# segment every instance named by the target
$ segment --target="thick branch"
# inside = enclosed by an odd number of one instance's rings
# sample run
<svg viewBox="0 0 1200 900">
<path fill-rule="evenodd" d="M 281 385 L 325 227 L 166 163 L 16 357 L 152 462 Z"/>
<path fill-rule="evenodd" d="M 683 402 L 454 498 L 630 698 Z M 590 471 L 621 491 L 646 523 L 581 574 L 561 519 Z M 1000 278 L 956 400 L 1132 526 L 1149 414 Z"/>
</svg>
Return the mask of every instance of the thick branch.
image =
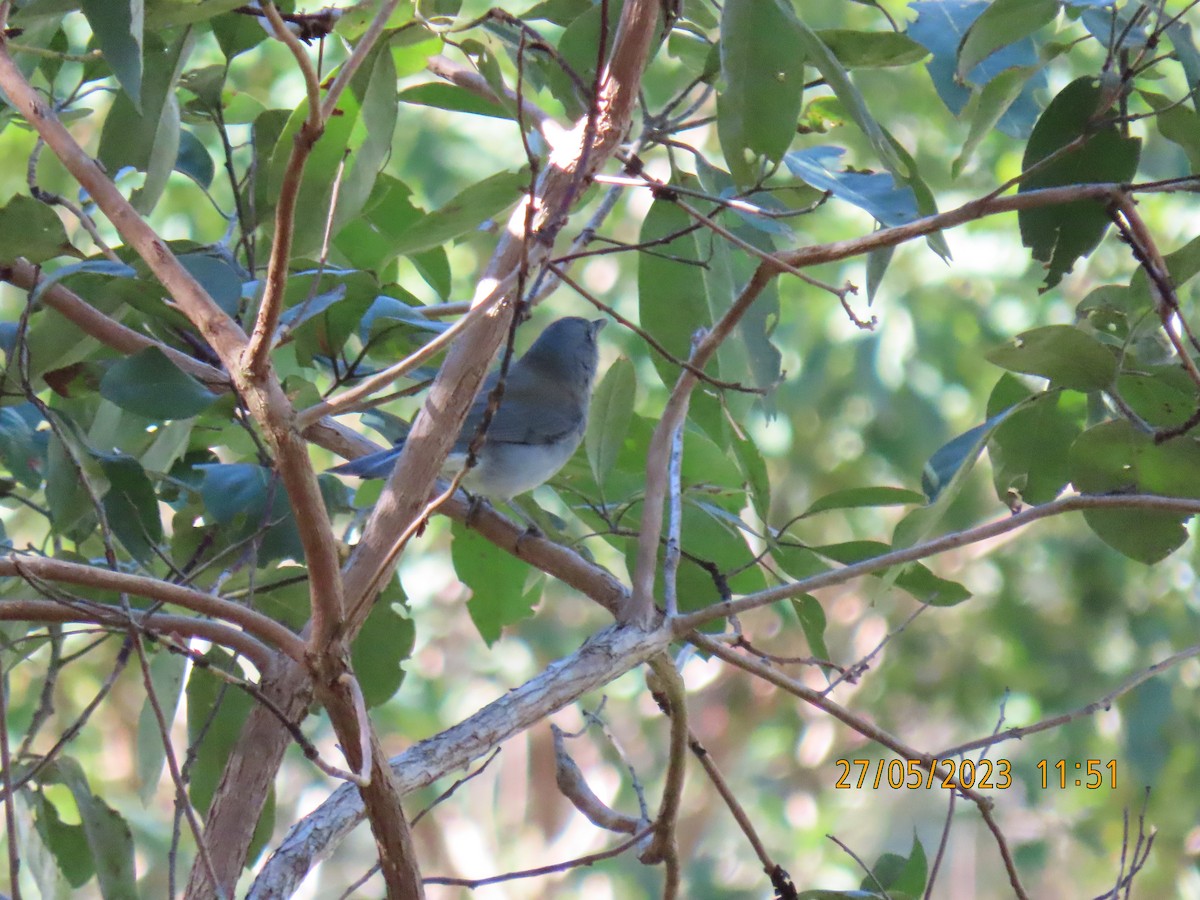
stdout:
<svg viewBox="0 0 1200 900">
<path fill-rule="evenodd" d="M 283 483 L 293 508 L 309 568 L 315 635 L 322 637 L 337 629 L 328 622 L 340 619 L 341 591 L 336 550 L 327 513 L 308 458 L 307 447 L 293 426 L 291 405 L 272 371 L 254 380 L 238 365 L 247 339 L 239 327 L 215 302 L 178 260 L 149 224 L 142 218 L 92 158 L 88 156 L 20 72 L 8 52 L 5 40 L 0 36 L 0 88 L 102 210 L 124 239 L 134 248 L 222 360 L 276 454 Z"/>
<path fill-rule="evenodd" d="M 527 234 L 527 209 L 524 203 L 515 211 L 472 300 L 472 308 L 486 311 L 453 344 L 406 442 L 405 448 L 345 573 L 348 608 L 353 610 L 351 629 L 361 622 L 369 608 L 372 587 L 381 583 L 393 536 L 410 530 L 432 492 L 434 482 L 507 328 L 511 311 L 511 290 L 521 269 L 540 264 L 546 257 L 571 205 L 580 197 L 585 179 L 613 154 L 630 121 L 659 10 L 659 0 L 631 0 L 624 6 L 613 53 L 604 77 L 597 113 L 578 122 L 568 138 L 551 154 L 551 164 L 538 182 L 535 196 L 526 200 L 534 209 L 533 234 Z"/>
<path fill-rule="evenodd" d="M 516 689 L 506 693 L 462 722 L 409 748 L 390 762 L 399 793 L 408 794 L 468 765 L 503 742 L 533 726 L 589 691 L 595 690 L 665 649 L 673 639 L 669 629 L 646 632 L 626 627 L 611 626 L 588 640 L 577 652 L 550 665 L 545 671 Z M 247 896 L 252 900 L 290 897 L 308 870 L 319 858 L 333 849 L 363 818 L 362 801 L 356 789 L 349 785 L 338 788 L 317 810 L 295 825 L 263 868 Z"/>
<path fill-rule="evenodd" d="M 229 379 L 226 374 L 175 349 L 129 328 L 94 307 L 60 283 L 54 283 L 44 290 L 39 298 L 39 302 L 56 311 L 89 335 L 114 350 L 131 355 L 152 347 L 157 348 L 180 370 L 205 383 L 211 390 L 229 390 Z M 33 291 L 41 280 L 38 268 L 23 258 L 19 258 L 9 263 L 0 263 L 0 278 L 26 291 Z"/>
</svg>

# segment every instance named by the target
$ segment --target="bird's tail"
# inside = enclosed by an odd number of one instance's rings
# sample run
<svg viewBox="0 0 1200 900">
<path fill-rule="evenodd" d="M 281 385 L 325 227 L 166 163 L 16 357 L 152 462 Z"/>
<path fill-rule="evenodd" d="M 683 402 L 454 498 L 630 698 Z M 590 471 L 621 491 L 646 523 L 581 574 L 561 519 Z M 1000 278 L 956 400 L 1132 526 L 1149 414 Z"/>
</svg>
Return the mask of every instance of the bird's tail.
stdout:
<svg viewBox="0 0 1200 900">
<path fill-rule="evenodd" d="M 327 470 L 332 473 L 342 475 L 351 475 L 366 479 L 385 478 L 389 476 L 394 466 L 396 460 L 403 448 L 403 442 L 391 448 L 365 455 Z"/>
</svg>

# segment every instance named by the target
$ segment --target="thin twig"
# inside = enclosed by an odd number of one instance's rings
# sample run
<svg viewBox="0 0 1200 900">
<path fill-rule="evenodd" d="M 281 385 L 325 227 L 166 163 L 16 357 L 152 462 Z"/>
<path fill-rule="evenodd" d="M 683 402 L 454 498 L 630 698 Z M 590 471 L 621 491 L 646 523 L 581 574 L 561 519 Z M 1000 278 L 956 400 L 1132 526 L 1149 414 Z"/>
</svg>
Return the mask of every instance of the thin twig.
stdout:
<svg viewBox="0 0 1200 900">
<path fill-rule="evenodd" d="M 175 790 L 175 802 L 186 818 L 196 845 L 197 853 L 214 885 L 219 885 L 203 829 L 192 805 L 175 755 L 170 733 L 170 725 L 161 706 L 152 680 L 149 661 L 139 633 L 136 629 L 131 629 L 128 633 L 139 660 L 146 697 L 153 713 L 163 748 L 164 756 Z M 225 891 L 218 886 L 216 893 L 219 898 L 226 897 Z"/>
<path fill-rule="evenodd" d="M 20 862 L 19 849 L 21 843 L 17 834 L 15 806 L 16 798 L 13 792 L 12 773 L 12 760 L 10 754 L 8 704 L 8 673 L 0 668 L 0 771 L 0 776 L 3 780 L 4 790 L 4 807 L 7 837 L 9 883 L 13 900 L 20 900 Z"/>
</svg>

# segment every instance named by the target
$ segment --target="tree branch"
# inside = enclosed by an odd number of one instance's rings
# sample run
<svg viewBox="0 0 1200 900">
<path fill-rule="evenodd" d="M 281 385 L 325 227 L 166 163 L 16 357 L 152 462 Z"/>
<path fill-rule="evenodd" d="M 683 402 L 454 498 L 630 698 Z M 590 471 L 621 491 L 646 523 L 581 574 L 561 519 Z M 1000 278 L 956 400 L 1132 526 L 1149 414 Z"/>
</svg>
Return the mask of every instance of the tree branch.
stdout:
<svg viewBox="0 0 1200 900">
<path fill-rule="evenodd" d="M 127 574 L 103 568 L 43 557 L 8 554 L 0 558 L 0 576 L 37 579 L 130 594 L 190 609 L 194 612 L 237 625 L 260 642 L 276 648 L 298 662 L 304 662 L 306 650 L 304 642 L 284 625 L 252 609 L 190 588 L 153 578 Z M 1 607 L 9 601 L 0 601 Z"/>
</svg>

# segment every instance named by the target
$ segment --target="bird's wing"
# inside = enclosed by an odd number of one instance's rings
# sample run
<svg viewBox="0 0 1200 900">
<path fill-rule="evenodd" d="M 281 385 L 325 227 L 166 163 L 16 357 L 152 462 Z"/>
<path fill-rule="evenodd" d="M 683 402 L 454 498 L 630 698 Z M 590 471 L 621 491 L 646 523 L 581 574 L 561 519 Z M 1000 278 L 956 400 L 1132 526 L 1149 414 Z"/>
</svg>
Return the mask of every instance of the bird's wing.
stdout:
<svg viewBox="0 0 1200 900">
<path fill-rule="evenodd" d="M 487 430 L 488 442 L 523 444 L 543 444 L 554 443 L 581 430 L 585 416 L 581 404 L 573 398 L 547 396 L 544 382 L 534 388 L 526 372 L 514 370 L 506 381 L 504 396 Z M 493 381 L 477 397 L 464 424 L 456 450 L 465 450 L 477 431 L 487 405 Z"/>
</svg>

